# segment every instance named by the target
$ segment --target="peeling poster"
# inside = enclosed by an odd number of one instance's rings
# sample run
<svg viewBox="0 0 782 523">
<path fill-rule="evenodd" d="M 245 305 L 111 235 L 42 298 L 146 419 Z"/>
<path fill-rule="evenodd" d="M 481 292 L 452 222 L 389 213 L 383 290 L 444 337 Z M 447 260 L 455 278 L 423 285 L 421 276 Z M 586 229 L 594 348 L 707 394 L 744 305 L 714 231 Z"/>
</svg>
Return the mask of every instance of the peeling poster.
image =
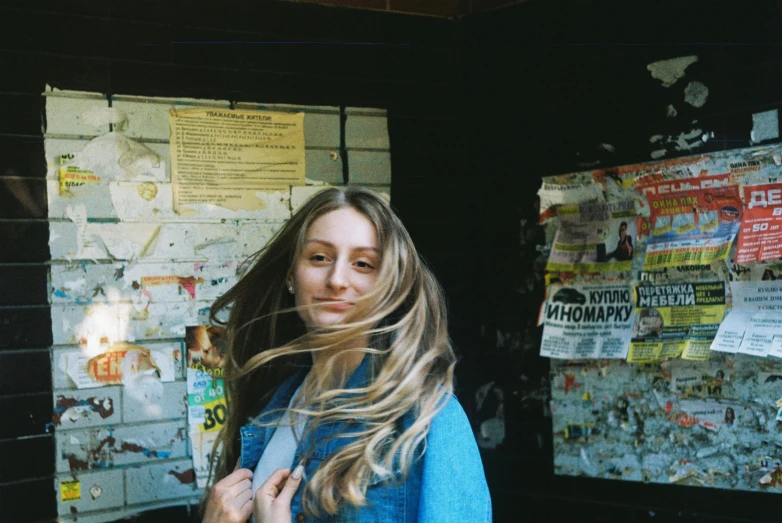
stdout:
<svg viewBox="0 0 782 523">
<path fill-rule="evenodd" d="M 187 378 L 188 406 L 188 421 L 190 428 L 193 460 L 198 488 L 204 488 L 209 474 L 211 457 L 216 437 L 226 420 L 226 405 L 223 375 L 223 367 L 225 359 L 225 351 L 223 338 L 224 329 L 212 326 L 200 325 L 186 328 L 186 338 L 188 359 Z"/>
<path fill-rule="evenodd" d="M 762 357 L 769 355 L 782 357 L 782 297 L 782 281 L 733 281 L 730 286 L 733 296 L 733 308 L 721 324 L 711 347 L 714 351 L 746 354 Z"/>
<path fill-rule="evenodd" d="M 142 386 L 146 382 L 169 382 L 175 379 L 174 363 L 173 359 L 162 351 L 151 351 L 142 346 L 121 342 L 112 345 L 104 352 L 91 358 L 86 355 L 77 353 L 69 354 L 67 358 L 67 374 L 71 381 L 79 388 L 93 388 L 116 384 L 122 384 L 135 387 Z"/>
<path fill-rule="evenodd" d="M 192 205 L 210 204 L 234 210 L 262 210 L 266 201 L 255 193 L 267 192 L 288 192 L 291 185 L 305 185 L 304 113 L 285 113 L 216 109 L 170 110 L 171 136 L 170 140 L 174 210 L 181 215 L 194 212 Z"/>
</svg>

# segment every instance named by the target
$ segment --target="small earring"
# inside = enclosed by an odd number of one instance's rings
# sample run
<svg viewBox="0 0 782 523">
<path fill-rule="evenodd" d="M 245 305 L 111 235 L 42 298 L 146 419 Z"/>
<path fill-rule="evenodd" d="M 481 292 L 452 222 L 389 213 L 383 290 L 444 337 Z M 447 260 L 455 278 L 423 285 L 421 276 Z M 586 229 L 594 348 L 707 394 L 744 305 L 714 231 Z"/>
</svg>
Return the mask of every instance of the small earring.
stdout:
<svg viewBox="0 0 782 523">
<path fill-rule="evenodd" d="M 294 292 L 294 287 L 291 285 L 289 285 L 288 288 L 289 292 L 292 293 Z"/>
</svg>

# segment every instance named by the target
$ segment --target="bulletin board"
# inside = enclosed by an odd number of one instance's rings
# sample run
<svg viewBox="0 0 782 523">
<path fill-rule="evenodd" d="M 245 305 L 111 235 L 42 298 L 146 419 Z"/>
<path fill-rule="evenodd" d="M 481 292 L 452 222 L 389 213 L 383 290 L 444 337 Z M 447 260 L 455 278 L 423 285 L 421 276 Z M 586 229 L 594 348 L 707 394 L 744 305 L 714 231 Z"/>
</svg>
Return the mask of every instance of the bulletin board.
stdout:
<svg viewBox="0 0 782 523">
<path fill-rule="evenodd" d="M 546 177 L 540 189 L 540 219 L 547 236 L 541 255 L 546 261 L 546 296 L 538 319 L 544 330 L 540 354 L 551 359 L 551 405 L 554 445 L 554 467 L 557 474 L 623 480 L 775 492 L 782 491 L 782 256 L 782 147 L 778 144 Z"/>
</svg>

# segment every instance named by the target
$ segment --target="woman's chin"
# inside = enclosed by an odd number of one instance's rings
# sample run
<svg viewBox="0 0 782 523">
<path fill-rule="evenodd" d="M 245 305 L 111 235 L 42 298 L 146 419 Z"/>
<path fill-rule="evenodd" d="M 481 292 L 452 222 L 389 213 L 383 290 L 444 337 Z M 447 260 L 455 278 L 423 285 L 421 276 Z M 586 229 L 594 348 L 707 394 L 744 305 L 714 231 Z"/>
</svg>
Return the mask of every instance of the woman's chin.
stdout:
<svg viewBox="0 0 782 523">
<path fill-rule="evenodd" d="M 317 328 L 338 325 L 344 323 L 346 312 L 323 312 L 311 319 L 313 320 L 307 324 L 312 328 Z"/>
</svg>

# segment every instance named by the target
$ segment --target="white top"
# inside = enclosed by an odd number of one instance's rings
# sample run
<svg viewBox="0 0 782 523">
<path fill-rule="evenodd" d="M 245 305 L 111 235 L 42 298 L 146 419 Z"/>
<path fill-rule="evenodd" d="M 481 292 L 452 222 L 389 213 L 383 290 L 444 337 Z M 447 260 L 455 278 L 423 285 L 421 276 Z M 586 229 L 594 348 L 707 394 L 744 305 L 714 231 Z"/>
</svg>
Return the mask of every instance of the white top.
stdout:
<svg viewBox="0 0 782 523">
<path fill-rule="evenodd" d="M 254 493 L 278 468 L 293 468 L 292 463 L 298 443 L 302 435 L 304 416 L 296 414 L 290 414 L 286 411 L 280 421 L 280 425 L 276 427 L 253 473 L 252 489 Z M 290 408 L 298 394 L 301 387 L 300 385 L 293 395 L 288 406 Z"/>
</svg>

